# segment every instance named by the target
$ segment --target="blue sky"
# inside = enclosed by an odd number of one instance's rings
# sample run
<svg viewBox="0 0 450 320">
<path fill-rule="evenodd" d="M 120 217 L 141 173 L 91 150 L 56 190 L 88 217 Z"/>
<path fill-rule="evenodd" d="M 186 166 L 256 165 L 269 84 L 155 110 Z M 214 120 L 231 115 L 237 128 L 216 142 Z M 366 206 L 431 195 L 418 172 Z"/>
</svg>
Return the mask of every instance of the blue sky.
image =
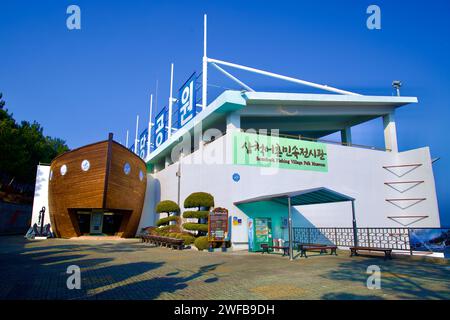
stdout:
<svg viewBox="0 0 450 320">
<path fill-rule="evenodd" d="M 397 113 L 398 137 L 401 151 L 430 145 L 432 157 L 442 157 L 434 166 L 442 224 L 450 227 L 450 189 L 445 181 L 450 181 L 450 155 L 445 128 L 450 118 L 450 106 L 447 96 L 450 86 L 450 18 L 450 1 L 350 1 L 234 1 L 230 0 L 202 1 L 84 1 L 42 0 L 38 1 L 0 0 L 0 87 L 9 108 L 17 119 L 36 120 L 44 126 L 46 134 L 64 138 L 72 148 L 106 138 L 108 132 L 114 132 L 116 140 L 124 142 L 126 129 L 134 130 L 136 113 L 147 119 L 149 94 L 155 92 L 156 81 L 159 81 L 158 106 L 162 107 L 168 100 L 170 63 L 175 62 L 175 88 L 179 87 L 192 72 L 201 70 L 203 13 L 208 13 L 209 43 L 209 56 L 366 94 L 392 95 L 391 81 L 395 79 L 403 80 L 402 95 L 418 96 L 419 104 L 403 107 Z M 376 121 L 354 129 L 353 138 L 356 143 L 382 146 L 381 121 Z M 261 77 L 236 73 L 257 89 L 311 92 L 309 88 L 273 81 Z M 366 25 L 366 9 L 371 3 L 381 7 L 381 30 L 367 30 Z M 66 9 L 71 3 L 81 7 L 81 30 L 68 30 L 66 26 Z M 211 72 L 211 82 L 232 88 L 233 84 Z"/>
</svg>

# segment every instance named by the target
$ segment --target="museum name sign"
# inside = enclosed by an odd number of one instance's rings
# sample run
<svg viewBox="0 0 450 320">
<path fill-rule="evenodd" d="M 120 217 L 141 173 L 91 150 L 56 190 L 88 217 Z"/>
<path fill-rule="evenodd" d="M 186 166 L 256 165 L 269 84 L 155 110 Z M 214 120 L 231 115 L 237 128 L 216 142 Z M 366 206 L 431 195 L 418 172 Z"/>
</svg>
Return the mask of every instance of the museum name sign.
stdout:
<svg viewBox="0 0 450 320">
<path fill-rule="evenodd" d="M 236 165 L 250 165 L 264 167 L 273 167 L 287 169 L 309 170 L 311 171 L 328 172 L 328 166 L 326 145 L 322 143 L 293 139 L 239 132 L 233 133 L 233 163 Z"/>
</svg>

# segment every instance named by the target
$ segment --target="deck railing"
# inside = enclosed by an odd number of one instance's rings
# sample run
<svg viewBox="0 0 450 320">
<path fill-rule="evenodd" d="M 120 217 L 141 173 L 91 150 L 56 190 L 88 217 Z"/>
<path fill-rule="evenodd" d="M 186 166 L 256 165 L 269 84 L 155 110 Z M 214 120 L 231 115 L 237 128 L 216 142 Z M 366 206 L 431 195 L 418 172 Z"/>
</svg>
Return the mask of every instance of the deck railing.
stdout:
<svg viewBox="0 0 450 320">
<path fill-rule="evenodd" d="M 354 246 L 356 242 L 358 246 L 381 248 L 389 248 L 395 250 L 400 250 L 409 251 L 412 255 L 413 248 L 411 248 L 411 230 L 426 229 L 430 229 L 443 230 L 439 228 L 408 228 L 404 227 L 400 228 L 379 227 L 363 228 L 357 228 L 357 240 L 355 243 L 353 228 L 331 227 L 309 228 L 293 227 L 293 233 L 294 243 L 306 243 L 329 244 L 333 244 L 338 246 L 347 247 Z"/>
</svg>

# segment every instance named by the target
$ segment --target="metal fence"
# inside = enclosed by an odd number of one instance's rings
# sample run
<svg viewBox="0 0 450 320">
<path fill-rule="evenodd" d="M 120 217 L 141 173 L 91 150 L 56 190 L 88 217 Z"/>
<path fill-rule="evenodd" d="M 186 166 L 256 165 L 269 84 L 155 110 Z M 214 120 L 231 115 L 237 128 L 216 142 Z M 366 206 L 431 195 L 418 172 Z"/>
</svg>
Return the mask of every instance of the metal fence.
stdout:
<svg viewBox="0 0 450 320">
<path fill-rule="evenodd" d="M 381 248 L 388 248 L 396 250 L 404 250 L 411 251 L 410 244 L 410 228 L 357 228 L 357 244 L 361 246 Z M 354 232 L 353 228 L 336 228 L 332 227 L 320 228 L 303 228 L 293 227 L 294 243 L 306 243 L 329 244 L 334 244 L 338 246 L 350 247 L 355 245 Z"/>
</svg>

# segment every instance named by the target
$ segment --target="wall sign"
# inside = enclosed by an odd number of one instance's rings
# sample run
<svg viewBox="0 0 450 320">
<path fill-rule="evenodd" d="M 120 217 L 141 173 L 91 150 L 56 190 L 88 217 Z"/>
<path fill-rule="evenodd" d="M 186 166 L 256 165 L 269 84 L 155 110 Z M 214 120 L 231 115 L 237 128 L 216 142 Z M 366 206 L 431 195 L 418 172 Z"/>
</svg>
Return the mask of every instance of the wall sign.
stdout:
<svg viewBox="0 0 450 320">
<path fill-rule="evenodd" d="M 450 229 L 446 228 L 415 228 L 410 230 L 410 245 L 412 250 L 416 251 L 437 252 L 444 253 L 444 258 L 450 258 Z"/>
<path fill-rule="evenodd" d="M 153 136 L 155 149 L 159 147 L 160 145 L 164 143 L 167 138 L 166 130 L 167 124 L 167 109 L 166 107 L 156 116 L 155 121 L 154 132 Z"/>
<path fill-rule="evenodd" d="M 148 129 L 145 129 L 140 135 L 139 141 L 138 144 L 138 154 L 143 160 L 147 156 L 148 138 Z"/>
<path fill-rule="evenodd" d="M 240 175 L 238 173 L 234 173 L 232 176 L 232 179 L 236 182 L 238 182 L 240 179 Z"/>
<path fill-rule="evenodd" d="M 328 171 L 327 155 L 326 144 L 315 142 L 253 134 L 240 132 L 235 132 L 233 135 L 233 163 L 236 165 L 247 165 L 263 167 L 274 167 L 286 169 L 291 169 L 306 170 L 324 172 Z"/>
<path fill-rule="evenodd" d="M 196 101 L 195 84 L 196 76 L 195 71 L 186 82 L 179 90 L 179 96 L 178 103 L 179 115 L 178 120 L 179 128 L 181 128 L 196 116 Z"/>
</svg>

